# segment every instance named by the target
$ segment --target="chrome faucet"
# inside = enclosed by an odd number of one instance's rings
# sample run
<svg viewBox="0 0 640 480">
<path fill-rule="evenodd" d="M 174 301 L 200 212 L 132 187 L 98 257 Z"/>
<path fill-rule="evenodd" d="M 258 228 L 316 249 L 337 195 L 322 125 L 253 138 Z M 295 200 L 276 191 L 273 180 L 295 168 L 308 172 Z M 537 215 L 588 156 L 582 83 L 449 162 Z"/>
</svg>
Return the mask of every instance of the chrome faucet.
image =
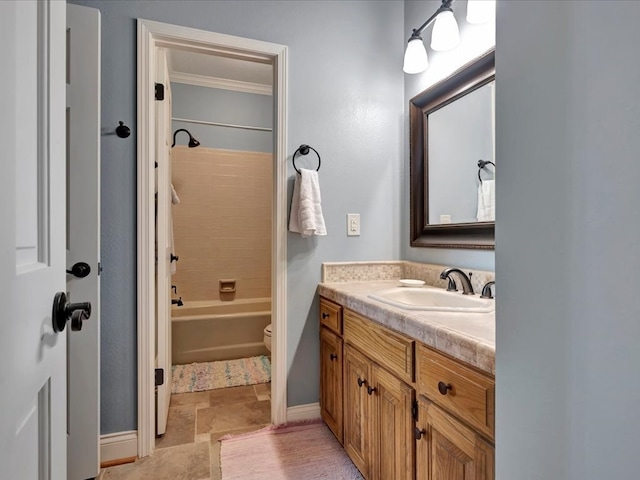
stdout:
<svg viewBox="0 0 640 480">
<path fill-rule="evenodd" d="M 480 298 L 491 299 L 495 298 L 493 297 L 491 286 L 494 286 L 495 289 L 495 281 L 490 281 L 485 284 L 482 289 L 482 293 Z"/>
<path fill-rule="evenodd" d="M 465 295 L 473 295 L 474 293 L 472 285 L 470 280 L 471 272 L 468 277 L 464 272 L 459 269 L 455 268 L 447 268 L 441 272 L 440 277 L 442 280 L 449 279 L 449 289 L 452 284 L 450 275 L 455 272 L 459 277 L 462 283 L 463 293 Z M 455 287 L 455 282 L 453 282 L 453 286 Z"/>
</svg>

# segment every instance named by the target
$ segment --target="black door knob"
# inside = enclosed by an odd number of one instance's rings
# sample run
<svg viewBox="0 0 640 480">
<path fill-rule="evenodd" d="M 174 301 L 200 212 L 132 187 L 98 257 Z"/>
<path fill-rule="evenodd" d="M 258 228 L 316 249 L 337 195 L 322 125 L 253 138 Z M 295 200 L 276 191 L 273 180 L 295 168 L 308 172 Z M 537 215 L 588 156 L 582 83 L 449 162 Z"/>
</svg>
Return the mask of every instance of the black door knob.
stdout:
<svg viewBox="0 0 640 480">
<path fill-rule="evenodd" d="M 52 313 L 52 322 L 54 331 L 57 333 L 61 332 L 65 329 L 67 322 L 71 321 L 71 329 L 74 331 L 81 331 L 83 322 L 89 318 L 91 314 L 91 305 L 89 302 L 69 303 L 66 293 L 62 292 L 58 292 L 54 297 Z"/>
<path fill-rule="evenodd" d="M 416 426 L 414 430 L 414 436 L 416 440 L 420 440 L 422 436 L 423 435 L 424 435 L 427 433 L 425 429 L 420 430 L 417 426 Z"/>
<path fill-rule="evenodd" d="M 371 396 L 377 389 L 376 387 L 367 386 L 367 394 Z"/>
<path fill-rule="evenodd" d="M 322 313 L 322 318 L 324 319 L 329 317 L 331 315 L 325 312 Z"/>
<path fill-rule="evenodd" d="M 362 387 L 366 382 L 367 381 L 360 378 L 358 378 L 357 381 L 359 387 Z"/>
<path fill-rule="evenodd" d="M 85 262 L 77 262 L 72 266 L 71 270 L 66 270 L 66 273 L 74 276 L 78 278 L 83 278 L 88 276 L 91 272 L 91 268 L 89 264 Z"/>
<path fill-rule="evenodd" d="M 331 353 L 330 356 L 330 360 L 333 361 L 337 359 L 338 357 L 336 353 Z"/>
<path fill-rule="evenodd" d="M 170 262 L 174 262 L 175 261 L 177 262 L 179 260 L 179 256 L 177 256 L 172 253 L 170 255 Z"/>
</svg>

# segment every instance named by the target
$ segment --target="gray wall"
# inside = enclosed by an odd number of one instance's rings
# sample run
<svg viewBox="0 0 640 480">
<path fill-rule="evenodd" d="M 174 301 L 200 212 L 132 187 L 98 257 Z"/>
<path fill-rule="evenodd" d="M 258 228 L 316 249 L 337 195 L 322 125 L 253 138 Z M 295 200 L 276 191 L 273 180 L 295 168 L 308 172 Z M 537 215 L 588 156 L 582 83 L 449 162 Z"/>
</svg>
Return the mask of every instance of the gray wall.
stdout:
<svg viewBox="0 0 640 480">
<path fill-rule="evenodd" d="M 136 326 L 136 17 L 289 45 L 288 151 L 292 154 L 299 145 L 307 142 L 322 154 L 320 178 L 328 236 L 308 239 L 288 234 L 288 325 L 287 336 L 288 406 L 317 402 L 319 394 L 318 328 L 316 291 L 322 261 L 399 259 L 400 255 L 398 232 L 401 228 L 401 157 L 403 138 L 403 86 L 402 59 L 404 44 L 403 3 L 395 1 L 220 1 L 210 2 L 110 1 L 72 0 L 76 3 L 99 8 L 102 14 L 102 127 L 115 128 L 119 119 L 131 126 L 133 134 L 126 140 L 104 135 L 102 143 L 102 260 L 105 266 L 102 279 L 101 428 L 103 434 L 137 428 Z M 361 213 L 361 237 L 346 237 L 346 213 Z M 293 179 L 293 170 L 290 163 L 290 194 Z"/>
<path fill-rule="evenodd" d="M 640 65 L 638 59 L 640 2 L 555 2 L 552 15 L 547 1 L 499 2 L 496 57 L 497 69 L 497 157 L 510 160 L 501 162 L 496 195 L 499 218 L 497 226 L 496 277 L 501 286 L 497 302 L 497 388 L 496 409 L 497 479 L 523 479 L 592 480 L 638 478 L 640 434 L 640 303 L 638 299 L 640 216 L 638 209 L 640 178 Z"/>
<path fill-rule="evenodd" d="M 172 117 L 258 127 L 272 128 L 273 118 L 273 97 L 270 96 L 171 82 L 172 98 Z M 262 152 L 273 152 L 273 132 L 268 132 L 172 121 L 173 131 L 184 127 L 198 140 L 203 147 Z M 186 133 L 180 132 L 176 138 L 176 144 L 185 145 L 189 142 Z"/>
<path fill-rule="evenodd" d="M 459 26 L 461 41 L 460 45 L 451 51 L 443 52 L 434 52 L 429 48 L 432 26 L 425 30 L 423 37 L 429 60 L 429 68 L 421 74 L 404 75 L 404 120 L 405 129 L 403 149 L 404 159 L 403 201 L 399 214 L 402 218 L 402 225 L 400 242 L 402 258 L 407 260 L 488 270 L 494 270 L 494 252 L 454 249 L 413 248 L 409 246 L 409 199 L 410 195 L 409 178 L 409 100 L 433 84 L 445 78 L 495 44 L 494 24 L 472 25 L 466 22 L 466 0 L 460 0 L 453 3 L 454 12 Z M 405 0 L 404 21 L 404 40 L 405 44 L 413 29 L 419 27 L 426 19 L 430 17 L 441 4 L 441 0 Z M 499 217 L 500 213 L 497 208 L 495 214 Z"/>
</svg>

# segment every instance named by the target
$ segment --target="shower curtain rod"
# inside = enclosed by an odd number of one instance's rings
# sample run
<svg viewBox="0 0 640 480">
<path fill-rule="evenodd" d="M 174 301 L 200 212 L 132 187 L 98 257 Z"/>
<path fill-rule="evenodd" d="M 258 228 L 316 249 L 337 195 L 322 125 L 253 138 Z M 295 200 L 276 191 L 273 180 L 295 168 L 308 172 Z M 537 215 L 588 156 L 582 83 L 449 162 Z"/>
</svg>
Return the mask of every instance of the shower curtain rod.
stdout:
<svg viewBox="0 0 640 480">
<path fill-rule="evenodd" d="M 172 121 L 178 121 L 187 123 L 207 125 L 235 128 L 240 129 L 260 131 L 271 132 L 273 128 L 250 126 L 232 124 L 213 122 L 210 121 L 194 120 L 182 118 L 172 117 Z"/>
</svg>

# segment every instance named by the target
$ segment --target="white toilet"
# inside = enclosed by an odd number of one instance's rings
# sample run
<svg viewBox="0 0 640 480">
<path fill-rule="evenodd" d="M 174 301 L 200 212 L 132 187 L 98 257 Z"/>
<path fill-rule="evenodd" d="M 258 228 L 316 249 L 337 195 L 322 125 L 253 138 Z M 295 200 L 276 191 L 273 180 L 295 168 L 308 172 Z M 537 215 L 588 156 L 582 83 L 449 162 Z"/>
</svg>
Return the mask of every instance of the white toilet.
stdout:
<svg viewBox="0 0 640 480">
<path fill-rule="evenodd" d="M 264 343 L 266 347 L 269 351 L 271 351 L 271 347 L 272 325 L 270 324 L 264 328 Z"/>
</svg>

